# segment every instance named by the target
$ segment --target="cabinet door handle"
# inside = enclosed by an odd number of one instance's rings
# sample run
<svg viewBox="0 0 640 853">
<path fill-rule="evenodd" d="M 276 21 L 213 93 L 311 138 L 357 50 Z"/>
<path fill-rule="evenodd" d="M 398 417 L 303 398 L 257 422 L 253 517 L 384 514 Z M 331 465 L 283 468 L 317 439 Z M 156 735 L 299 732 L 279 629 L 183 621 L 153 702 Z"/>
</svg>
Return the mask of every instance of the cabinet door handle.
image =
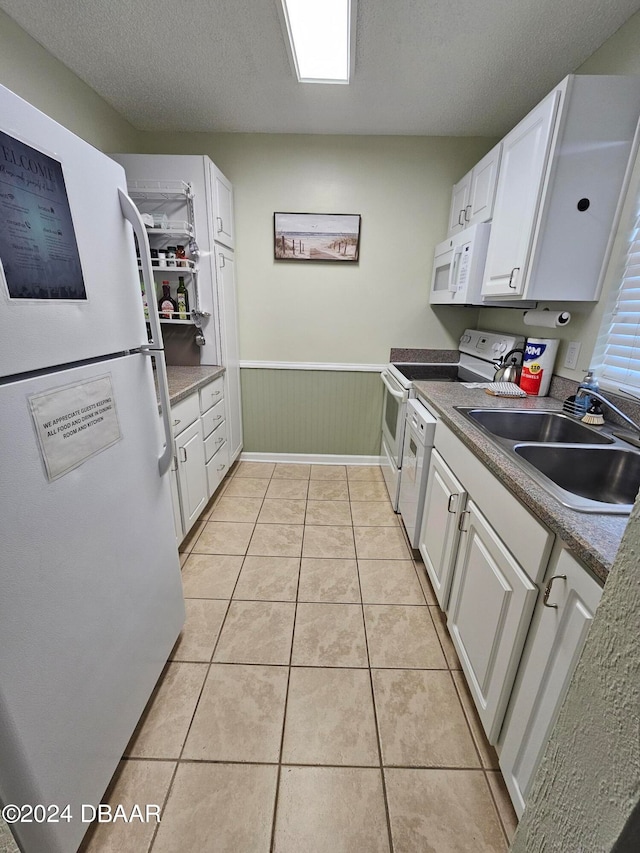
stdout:
<svg viewBox="0 0 640 853">
<path fill-rule="evenodd" d="M 568 576 L 564 575 L 555 575 L 550 578 L 544 592 L 543 601 L 544 606 L 551 608 L 557 609 L 559 605 L 555 604 L 549 604 L 548 602 L 552 589 L 553 582 L 557 579 L 561 579 L 566 580 Z"/>
<path fill-rule="evenodd" d="M 472 206 L 473 205 L 469 204 L 465 207 L 464 212 L 464 216 L 465 222 L 469 222 L 470 221 L 470 217 L 468 216 L 467 212 Z"/>
<path fill-rule="evenodd" d="M 220 268 L 224 268 L 226 264 L 225 257 L 221 252 L 219 255 L 219 266 Z"/>
<path fill-rule="evenodd" d="M 179 447 L 178 449 L 180 457 L 180 461 L 184 463 L 188 462 L 187 461 L 187 451 L 185 447 Z"/>
<path fill-rule="evenodd" d="M 457 224 L 463 226 L 464 224 L 464 216 L 465 210 L 464 208 L 459 211 L 459 215 Z"/>
<path fill-rule="evenodd" d="M 449 496 L 448 503 L 447 511 L 450 513 L 455 514 L 457 505 L 457 499 L 459 498 L 459 494 L 454 493 Z"/>
<path fill-rule="evenodd" d="M 512 269 L 510 275 L 509 279 L 508 286 L 513 289 L 516 289 L 516 285 L 512 283 L 514 276 L 515 273 L 521 269 L 517 267 Z"/>
<path fill-rule="evenodd" d="M 468 528 L 464 526 L 465 524 L 465 518 L 471 514 L 468 510 L 461 513 L 458 524 L 458 528 L 460 532 L 467 532 Z"/>
<path fill-rule="evenodd" d="M 222 232 L 223 228 L 223 221 L 221 217 L 217 216 L 216 219 L 217 225 L 217 229 L 218 233 Z"/>
</svg>

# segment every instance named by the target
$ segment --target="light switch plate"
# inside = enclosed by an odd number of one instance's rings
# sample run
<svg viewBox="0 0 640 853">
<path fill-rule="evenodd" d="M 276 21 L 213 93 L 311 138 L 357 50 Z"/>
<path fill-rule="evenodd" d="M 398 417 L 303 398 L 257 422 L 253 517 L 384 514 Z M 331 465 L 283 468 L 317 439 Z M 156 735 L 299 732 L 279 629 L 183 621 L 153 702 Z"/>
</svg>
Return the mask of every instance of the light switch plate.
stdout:
<svg viewBox="0 0 640 853">
<path fill-rule="evenodd" d="M 581 347 L 581 342 L 577 341 L 571 341 L 568 345 L 564 363 L 565 368 L 576 369 L 578 364 L 578 360 Z"/>
</svg>

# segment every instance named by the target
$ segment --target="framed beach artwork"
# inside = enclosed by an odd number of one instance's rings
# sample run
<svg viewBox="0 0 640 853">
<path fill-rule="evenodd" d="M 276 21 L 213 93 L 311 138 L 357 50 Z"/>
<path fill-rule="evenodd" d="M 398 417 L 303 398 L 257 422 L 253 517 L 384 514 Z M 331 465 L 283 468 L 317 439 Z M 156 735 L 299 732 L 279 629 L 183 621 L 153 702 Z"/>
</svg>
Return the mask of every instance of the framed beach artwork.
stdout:
<svg viewBox="0 0 640 853">
<path fill-rule="evenodd" d="M 281 213 L 274 214 L 274 256 L 275 260 L 355 262 L 359 260 L 360 215 L 344 214 Z"/>
</svg>

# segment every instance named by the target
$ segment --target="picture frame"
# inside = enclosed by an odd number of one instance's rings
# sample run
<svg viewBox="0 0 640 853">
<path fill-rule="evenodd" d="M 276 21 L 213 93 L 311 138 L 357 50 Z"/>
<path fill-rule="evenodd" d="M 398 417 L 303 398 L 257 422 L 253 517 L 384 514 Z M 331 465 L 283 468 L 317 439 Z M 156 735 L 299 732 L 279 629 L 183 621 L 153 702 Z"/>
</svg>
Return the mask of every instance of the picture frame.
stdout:
<svg viewBox="0 0 640 853">
<path fill-rule="evenodd" d="M 274 212 L 274 259 L 280 261 L 357 263 L 359 259 L 359 251 L 361 220 L 360 214 L 339 214 Z"/>
</svg>

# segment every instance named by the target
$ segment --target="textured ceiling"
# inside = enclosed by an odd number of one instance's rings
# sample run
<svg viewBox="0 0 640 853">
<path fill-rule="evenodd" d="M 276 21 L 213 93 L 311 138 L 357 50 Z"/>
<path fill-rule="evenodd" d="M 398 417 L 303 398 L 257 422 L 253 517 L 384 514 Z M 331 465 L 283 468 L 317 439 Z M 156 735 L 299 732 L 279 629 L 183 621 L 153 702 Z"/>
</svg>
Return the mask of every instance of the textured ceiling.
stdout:
<svg viewBox="0 0 640 853">
<path fill-rule="evenodd" d="M 573 71 L 640 7 L 640 0 L 411 0 L 359 0 L 355 73 L 351 86 L 298 84 L 290 68 L 275 0 L 50 0 L 0 0 L 0 7 L 41 44 L 78 75 L 136 127 L 143 130 L 308 133 L 460 135 L 503 135 L 565 75 Z"/>
</svg>

